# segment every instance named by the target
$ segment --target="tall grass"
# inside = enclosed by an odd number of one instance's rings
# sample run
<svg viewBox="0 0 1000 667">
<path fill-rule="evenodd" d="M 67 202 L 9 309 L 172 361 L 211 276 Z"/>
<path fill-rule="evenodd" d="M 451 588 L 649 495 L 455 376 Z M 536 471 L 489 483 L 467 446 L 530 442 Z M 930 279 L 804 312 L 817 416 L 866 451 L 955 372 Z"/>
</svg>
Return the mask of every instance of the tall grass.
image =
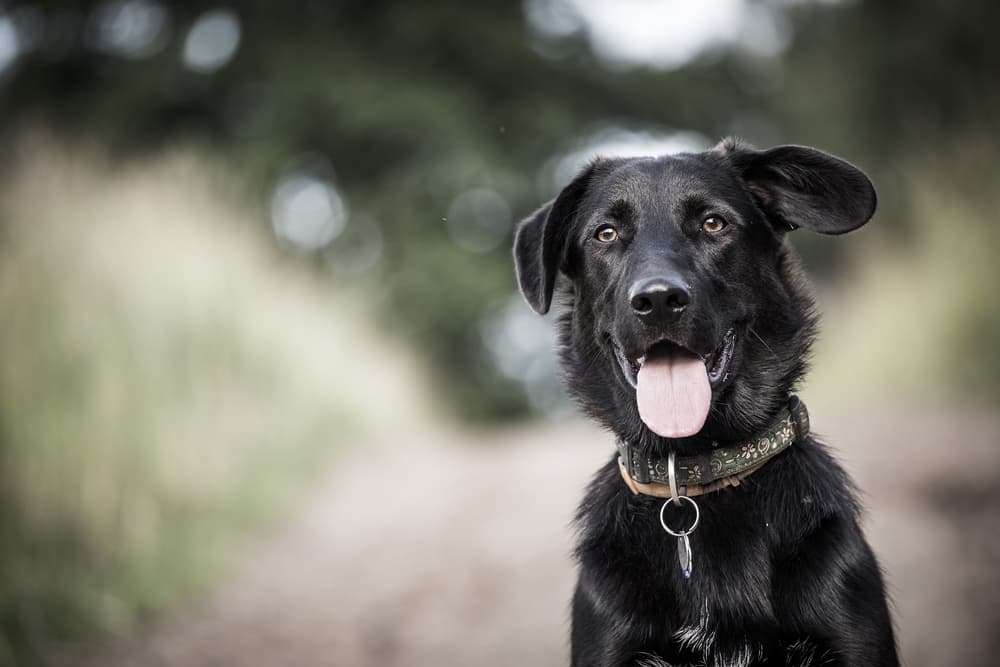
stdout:
<svg viewBox="0 0 1000 667">
<path fill-rule="evenodd" d="M 994 405 L 1000 398 L 1000 357 L 992 347 L 1000 337 L 1000 301 L 996 293 L 1000 278 L 1000 226 L 995 224 L 995 212 L 1000 206 L 1000 194 L 992 180 L 992 171 L 971 169 L 969 174 L 958 173 L 945 180 L 936 161 L 928 159 L 923 166 L 919 161 L 906 167 L 902 187 L 908 201 L 905 223 L 891 230 L 875 230 L 881 221 L 876 217 L 871 229 L 829 242 L 849 243 L 853 264 L 848 277 L 823 293 L 825 317 L 810 386 L 834 400 L 862 400 L 973 401 Z"/>
<path fill-rule="evenodd" d="M 62 152 L 38 141 L 23 144 L 0 193 L 0 664 L 31 662 L 50 641 L 126 630 L 149 611 L 161 609 L 191 594 L 218 572 L 250 529 L 285 505 L 334 451 L 378 436 L 389 411 L 393 428 L 421 421 L 426 409 L 418 402 L 420 369 L 364 324 L 370 318 L 352 300 L 298 270 L 272 249 L 257 213 L 243 206 L 239 183 L 189 151 L 145 163 L 113 167 L 93 153 Z"/>
</svg>

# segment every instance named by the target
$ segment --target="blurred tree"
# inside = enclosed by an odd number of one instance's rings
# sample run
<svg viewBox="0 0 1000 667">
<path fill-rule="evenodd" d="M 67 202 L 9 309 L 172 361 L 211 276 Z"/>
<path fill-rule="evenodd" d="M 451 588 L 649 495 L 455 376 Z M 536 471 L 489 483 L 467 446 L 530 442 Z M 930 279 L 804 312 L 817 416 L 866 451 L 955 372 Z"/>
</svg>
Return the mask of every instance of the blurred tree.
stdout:
<svg viewBox="0 0 1000 667">
<path fill-rule="evenodd" d="M 838 147 L 873 170 L 890 223 L 899 223 L 899 209 L 908 205 L 901 189 L 907 175 L 901 172 L 916 163 L 930 168 L 945 187 L 969 193 L 975 201 L 985 201 L 984 190 L 992 190 L 991 176 L 1000 148 L 1000 45 L 990 36 L 990 27 L 1000 20 L 1000 5 L 973 1 L 946 3 L 932 1 L 866 0 L 830 12 L 827 6 L 804 3 L 793 12 L 796 38 L 784 58 L 785 82 L 768 100 L 769 115 L 785 134 L 805 143 Z"/>
<path fill-rule="evenodd" d="M 160 3 L 149 0 L 50 2 L 8 2 L 4 13 L 20 44 L 19 55 L 1 72 L 0 123 L 11 133 L 24 123 L 45 123 L 75 136 L 95 136 L 122 155 L 154 150 L 180 138 L 199 140 L 230 155 L 236 165 L 261 184 L 261 204 L 291 160 L 304 154 L 325 156 L 354 219 L 374 221 L 382 233 L 382 262 L 358 278 L 381 304 L 385 324 L 427 349 L 446 391 L 467 416 L 500 417 L 524 410 L 524 394 L 488 363 L 477 327 L 514 288 L 507 242 L 474 253 L 451 240 L 447 218 L 450 205 L 460 193 L 483 187 L 501 194 L 516 219 L 551 193 L 537 186 L 538 169 L 573 138 L 608 123 L 637 127 L 692 129 L 712 138 L 735 132 L 754 140 L 811 143 L 856 159 L 876 174 L 883 194 L 883 218 L 898 210 L 898 157 L 933 145 L 947 175 L 960 156 L 941 150 L 957 125 L 996 126 L 998 47 L 988 32 L 1000 9 L 990 3 L 879 0 L 863 3 L 776 3 L 793 27 L 791 46 L 779 61 L 740 51 L 712 51 L 679 70 L 662 71 L 647 67 L 607 67 L 594 55 L 580 30 L 560 38 L 538 35 L 525 20 L 521 4 L 498 0 L 415 3 L 398 0 L 282 3 L 238 2 L 217 10 L 199 2 Z M 806 254 L 818 261 L 835 246 L 812 247 L 803 237 Z"/>
<path fill-rule="evenodd" d="M 256 186 L 258 210 L 269 211 L 283 202 L 320 227 L 285 229 L 277 241 L 335 282 L 371 296 L 386 328 L 419 346 L 436 369 L 441 391 L 465 417 L 498 419 L 525 413 L 525 387 L 499 373 L 484 344 L 483 325 L 505 312 L 515 287 L 509 251 L 512 222 L 552 195 L 551 158 L 578 148 L 577 140 L 609 126 L 658 131 L 690 130 L 712 139 L 734 133 L 761 144 L 784 142 L 812 144 L 856 161 L 874 176 L 880 192 L 880 230 L 893 239 L 923 237 L 951 259 L 943 269 L 908 275 L 874 296 L 876 317 L 895 320 L 893 333 L 947 319 L 922 355 L 892 349 L 905 365 L 928 365 L 930 356 L 969 389 L 1000 389 L 1000 355 L 967 352 L 1000 335 L 990 243 L 997 244 L 995 167 L 1000 137 L 1000 43 L 991 35 L 1000 7 L 992 2 L 746 0 L 746 6 L 769 7 L 789 30 L 789 43 L 778 55 L 719 45 L 673 71 L 601 60 L 580 26 L 557 35 L 538 32 L 524 13 L 545 4 L 571 12 L 571 0 L 483 1 L 336 0 L 275 3 L 247 0 L 221 6 L 186 0 L 0 0 L 0 175 L 19 166 L 17 134 L 40 125 L 69 140 L 97 144 L 117 159 L 140 158 L 180 143 L 195 143 L 226 158 L 229 166 Z M 0 484 L 0 524 L 11 537 L 0 577 L 0 665 L 9 651 L 34 654 L 39 638 L 72 635 L 107 599 L 98 583 L 122 574 L 112 540 L 60 525 L 41 532 L 26 512 L 36 505 L 9 483 Z M 8 480 L 31 480 L 10 453 L 50 446 L 55 470 L 75 483 L 81 475 L 48 429 L 52 425 L 77 438 L 86 383 L 55 382 L 8 362 L 8 397 L 66 411 L 60 420 L 46 412 L 25 426 L 17 409 L 0 410 L 0 468 Z M 159 425 L 133 406 L 161 406 L 168 383 L 138 400 L 129 384 L 119 382 L 127 418 L 95 416 L 90 440 L 115 445 L 102 431 L 107 418 L 125 451 L 159 433 Z M 59 338 L 61 320 L 35 304 L 57 302 L 53 291 L 6 291 L 49 337 Z M 90 350 L 62 359 L 46 336 L 28 350 L 43 363 L 72 364 L 70 377 L 95 377 Z M 823 268 L 840 246 L 794 236 L 813 268 Z M 158 598 L 168 586 L 157 561 L 140 580 L 146 597 Z M 189 515 L 214 516 L 194 501 L 163 525 L 184 530 Z M 224 341 L 188 363 L 207 368 L 233 347 Z M 226 396 L 260 388 L 239 374 L 219 391 Z M 283 387 L 240 413 L 263 411 L 288 390 Z M 910 221 L 913 212 L 944 227 L 928 234 Z M 54 582 L 45 556 L 69 563 Z M 163 531 L 163 544 L 185 546 L 185 536 Z M 895 310 L 886 307 L 908 289 L 918 294 Z M 323 241 L 297 249 L 292 240 L 311 234 Z M 232 478 L 250 489 L 262 486 L 245 472 Z M 926 303 L 946 304 L 950 309 L 929 316 Z M 199 533 L 186 538 L 190 553 L 201 548 Z M 266 431 L 257 435 L 266 445 L 284 441 Z M 130 357 L 114 377 L 132 377 Z M 868 319 L 860 325 L 865 343 L 872 337 Z M 456 218 L 480 225 L 462 232 Z M 122 507 L 144 506 L 124 495 Z M 172 551 L 151 551 L 174 563 Z M 74 483 L 65 484 L 72 511 Z M 0 251 L 10 238 L 0 227 Z M 138 482 L 136 494 L 156 486 Z"/>
<path fill-rule="evenodd" d="M 305 152 L 328 156 L 354 215 L 378 221 L 384 238 L 383 259 L 377 274 L 364 276 L 384 303 L 385 323 L 428 349 L 449 393 L 470 416 L 507 415 L 524 410 L 523 394 L 486 364 L 475 324 L 514 288 L 507 242 L 483 254 L 472 254 L 450 241 L 445 220 L 450 202 L 463 191 L 481 186 L 497 191 L 519 215 L 540 203 L 534 180 L 538 168 L 571 138 L 607 119 L 624 118 L 631 124 L 695 128 L 712 135 L 725 131 L 728 108 L 753 106 L 745 93 L 736 98 L 725 68 L 717 65 L 665 76 L 648 70 L 617 74 L 597 65 L 582 39 L 567 40 L 557 61 L 542 56 L 516 2 L 445 2 L 239 3 L 239 47 L 231 61 L 213 71 L 194 71 L 185 60 L 185 35 L 201 13 L 201 3 L 100 2 L 13 2 L 7 10 L 30 45 L 11 69 L 0 104 L 3 127 L 12 128 L 21 120 L 52 125 L 75 135 L 94 136 L 123 154 L 153 150 L 179 138 L 195 137 L 226 151 L 268 190 L 290 158 Z M 142 23 L 142 16 L 122 17 L 129 10 L 164 11 L 159 35 L 148 37 L 158 50 L 128 47 L 129 23 Z"/>
</svg>

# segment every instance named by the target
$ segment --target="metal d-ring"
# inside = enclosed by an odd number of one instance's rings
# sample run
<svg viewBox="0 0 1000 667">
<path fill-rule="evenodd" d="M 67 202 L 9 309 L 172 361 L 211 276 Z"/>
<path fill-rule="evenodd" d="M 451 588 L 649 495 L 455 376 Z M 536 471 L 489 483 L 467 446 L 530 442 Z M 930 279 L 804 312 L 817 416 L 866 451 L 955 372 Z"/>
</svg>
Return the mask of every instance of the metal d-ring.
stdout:
<svg viewBox="0 0 1000 667">
<path fill-rule="evenodd" d="M 688 535 L 694 531 L 700 519 L 700 510 L 696 502 L 687 495 L 681 495 L 678 491 L 676 476 L 676 455 L 672 450 L 668 455 L 668 481 L 671 493 L 671 497 L 663 502 L 659 515 L 661 526 L 670 535 L 677 538 L 678 557 L 682 573 L 685 579 L 690 578 L 693 565 L 693 556 Z M 665 512 L 668 505 L 672 503 L 680 506 L 684 500 L 689 501 L 695 512 L 694 519 L 690 527 L 685 530 L 674 531 L 666 524 Z"/>
<path fill-rule="evenodd" d="M 667 533 L 675 537 L 682 538 L 692 533 L 697 526 L 700 519 L 700 511 L 697 504 L 693 499 L 687 496 L 679 496 L 666 500 L 663 504 L 660 511 L 660 521 L 663 528 Z M 667 507 L 672 501 L 678 504 L 685 500 L 689 502 L 695 511 L 694 521 L 688 529 L 684 530 L 674 531 L 667 525 L 664 514 Z"/>
</svg>

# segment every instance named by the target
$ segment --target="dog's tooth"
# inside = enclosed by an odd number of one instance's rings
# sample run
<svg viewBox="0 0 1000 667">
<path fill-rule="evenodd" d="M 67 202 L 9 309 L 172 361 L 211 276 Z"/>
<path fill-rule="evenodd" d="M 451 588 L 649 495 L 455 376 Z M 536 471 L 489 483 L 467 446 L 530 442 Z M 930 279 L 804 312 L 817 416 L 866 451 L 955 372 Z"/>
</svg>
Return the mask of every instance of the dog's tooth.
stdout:
<svg viewBox="0 0 1000 667">
<path fill-rule="evenodd" d="M 636 361 L 639 367 L 641 368 L 647 358 L 644 354 L 643 356 L 639 357 Z"/>
</svg>

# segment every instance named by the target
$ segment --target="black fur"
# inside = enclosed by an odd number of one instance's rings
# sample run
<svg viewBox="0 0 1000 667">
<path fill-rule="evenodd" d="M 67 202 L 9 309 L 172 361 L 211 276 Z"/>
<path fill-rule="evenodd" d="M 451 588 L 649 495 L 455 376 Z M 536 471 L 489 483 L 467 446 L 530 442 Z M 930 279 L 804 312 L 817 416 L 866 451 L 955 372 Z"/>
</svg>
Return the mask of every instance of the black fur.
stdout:
<svg viewBox="0 0 1000 667">
<path fill-rule="evenodd" d="M 712 440 L 730 442 L 754 436 L 773 420 L 802 376 L 817 324 L 812 298 L 785 234 L 798 227 L 828 234 L 848 232 L 866 223 L 875 211 L 875 192 L 868 178 L 852 165 L 814 149 L 790 146 L 761 151 L 728 140 L 708 152 L 655 158 L 597 159 L 555 199 L 520 224 L 514 245 L 520 287 L 533 309 L 548 311 L 559 274 L 564 311 L 558 321 L 562 364 L 569 390 L 587 414 L 643 451 L 664 457 L 670 449 L 684 455 L 704 450 Z M 596 475 L 578 511 L 580 575 L 573 602 L 572 665 L 899 665 L 879 566 L 859 527 L 859 510 L 851 482 L 823 445 L 810 437 L 775 458 L 738 487 L 699 497 L 702 521 L 690 538 L 696 564 L 689 580 L 681 576 L 674 540 L 658 524 L 661 499 L 630 494 L 613 459 Z M 717 354 L 730 328 L 737 338 L 725 376 L 713 383 L 710 414 L 699 434 L 670 440 L 649 431 L 638 415 L 635 393 L 615 350 L 632 360 L 663 339 L 701 355 Z M 692 301 L 675 320 L 652 325 L 637 318 L 629 304 L 629 287 L 649 275 L 668 275 L 689 289 Z M 710 215 L 728 222 L 722 232 L 708 233 L 701 224 Z M 612 242 L 600 242 L 594 233 L 611 224 L 620 235 Z"/>
</svg>

